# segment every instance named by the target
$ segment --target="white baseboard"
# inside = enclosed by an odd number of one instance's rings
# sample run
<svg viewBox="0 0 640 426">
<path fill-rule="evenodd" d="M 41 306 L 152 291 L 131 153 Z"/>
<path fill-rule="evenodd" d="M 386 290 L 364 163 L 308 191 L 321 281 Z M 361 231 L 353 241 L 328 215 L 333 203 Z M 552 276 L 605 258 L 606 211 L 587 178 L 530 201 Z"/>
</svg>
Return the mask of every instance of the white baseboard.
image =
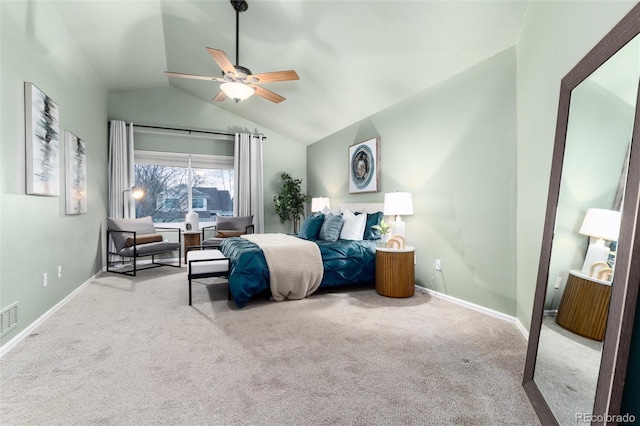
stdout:
<svg viewBox="0 0 640 426">
<path fill-rule="evenodd" d="M 516 320 L 515 325 L 516 325 L 518 329 L 528 342 L 529 338 L 529 330 L 522 324 L 520 320 L 516 318 Z"/>
<path fill-rule="evenodd" d="M 30 334 L 41 324 L 45 321 L 80 292 L 83 288 L 89 284 L 106 270 L 104 266 L 101 270 L 78 287 L 63 299 L 55 305 L 6 343 L 0 347 L 0 359 L 5 355 L 21 341 Z"/>
<path fill-rule="evenodd" d="M 514 324 L 526 339 L 528 340 L 529 334 L 527 330 L 521 322 L 516 317 L 479 305 L 460 299 L 420 286 L 416 285 L 415 287 L 417 291 L 429 294 L 435 297 L 452 302 L 457 304 L 477 311 Z"/>
</svg>

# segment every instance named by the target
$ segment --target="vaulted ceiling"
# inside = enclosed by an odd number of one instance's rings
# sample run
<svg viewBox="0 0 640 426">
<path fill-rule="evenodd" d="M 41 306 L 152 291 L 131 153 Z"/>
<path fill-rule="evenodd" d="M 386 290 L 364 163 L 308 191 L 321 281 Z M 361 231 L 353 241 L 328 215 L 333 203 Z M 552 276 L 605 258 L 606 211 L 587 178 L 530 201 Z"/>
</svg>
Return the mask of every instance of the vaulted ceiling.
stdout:
<svg viewBox="0 0 640 426">
<path fill-rule="evenodd" d="M 248 0 L 249 10 L 240 14 L 239 63 L 255 73 L 294 69 L 300 77 L 299 81 L 267 83 L 263 86 L 285 97 L 286 101 L 276 104 L 255 95 L 239 104 L 230 100 L 215 102 L 216 106 L 305 144 L 312 143 L 362 119 L 416 94 L 516 44 L 528 3 L 524 1 L 391 0 L 387 1 Z M 220 76 L 221 71 L 204 47 L 213 47 L 224 51 L 235 64 L 236 13 L 228 0 L 119 1 L 103 0 L 55 0 L 56 8 L 71 33 L 110 92 L 171 85 L 205 101 L 210 101 L 219 92 L 219 83 L 168 78 L 164 71 Z"/>
</svg>

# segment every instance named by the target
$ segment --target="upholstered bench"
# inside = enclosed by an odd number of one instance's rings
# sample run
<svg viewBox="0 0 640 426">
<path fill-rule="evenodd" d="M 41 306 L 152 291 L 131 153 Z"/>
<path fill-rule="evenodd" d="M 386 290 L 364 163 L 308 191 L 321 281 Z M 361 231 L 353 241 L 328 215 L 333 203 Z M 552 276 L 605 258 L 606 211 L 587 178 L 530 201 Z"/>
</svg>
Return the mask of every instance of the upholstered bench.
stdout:
<svg viewBox="0 0 640 426">
<path fill-rule="evenodd" d="M 215 277 L 227 277 L 230 266 L 230 259 L 225 257 L 220 250 L 207 249 L 205 250 L 189 250 L 187 253 L 188 279 L 189 287 L 189 305 L 192 306 L 192 279 Z M 228 298 L 230 301 L 230 292 L 228 292 Z"/>
</svg>

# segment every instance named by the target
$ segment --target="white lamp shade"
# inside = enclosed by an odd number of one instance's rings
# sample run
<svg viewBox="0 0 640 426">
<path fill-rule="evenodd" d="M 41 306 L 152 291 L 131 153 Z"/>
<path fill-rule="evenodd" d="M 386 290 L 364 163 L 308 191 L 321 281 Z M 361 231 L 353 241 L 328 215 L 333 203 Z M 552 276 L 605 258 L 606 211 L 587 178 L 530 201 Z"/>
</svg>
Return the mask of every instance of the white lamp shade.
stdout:
<svg viewBox="0 0 640 426">
<path fill-rule="evenodd" d="M 407 192 L 396 192 L 392 193 L 386 193 L 384 199 L 384 215 L 411 215 L 414 213 L 411 193 Z"/>
<path fill-rule="evenodd" d="M 254 94 L 254 89 L 247 85 L 242 83 L 234 82 L 227 82 L 220 85 L 221 92 L 224 92 L 226 96 L 235 100 L 244 100 Z"/>
<path fill-rule="evenodd" d="M 323 197 L 315 197 L 317 198 L 312 198 L 311 211 L 314 212 L 322 211 L 325 206 L 329 209 L 330 209 L 330 202 L 329 198 Z"/>
<path fill-rule="evenodd" d="M 591 208 L 588 209 L 581 227 L 578 233 L 585 235 L 605 240 L 614 241 L 618 241 L 621 221 L 621 213 L 617 211 L 602 209 Z"/>
</svg>

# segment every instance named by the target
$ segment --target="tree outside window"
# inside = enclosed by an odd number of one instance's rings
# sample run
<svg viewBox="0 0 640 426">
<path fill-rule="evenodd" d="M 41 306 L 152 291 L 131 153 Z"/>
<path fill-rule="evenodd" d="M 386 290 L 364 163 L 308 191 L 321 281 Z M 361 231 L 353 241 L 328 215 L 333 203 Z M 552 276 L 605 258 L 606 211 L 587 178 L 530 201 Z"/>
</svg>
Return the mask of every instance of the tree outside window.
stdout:
<svg viewBox="0 0 640 426">
<path fill-rule="evenodd" d="M 186 167 L 182 167 L 148 164 L 135 164 L 135 185 L 145 189 L 145 197 L 136 204 L 136 217 L 151 216 L 155 222 L 183 222 L 188 209 L 188 172 Z M 233 187 L 234 173 L 233 169 L 219 169 L 193 168 L 192 208 L 198 213 L 201 222 L 214 221 L 216 216 L 221 215 L 229 216 L 233 215 Z"/>
</svg>

